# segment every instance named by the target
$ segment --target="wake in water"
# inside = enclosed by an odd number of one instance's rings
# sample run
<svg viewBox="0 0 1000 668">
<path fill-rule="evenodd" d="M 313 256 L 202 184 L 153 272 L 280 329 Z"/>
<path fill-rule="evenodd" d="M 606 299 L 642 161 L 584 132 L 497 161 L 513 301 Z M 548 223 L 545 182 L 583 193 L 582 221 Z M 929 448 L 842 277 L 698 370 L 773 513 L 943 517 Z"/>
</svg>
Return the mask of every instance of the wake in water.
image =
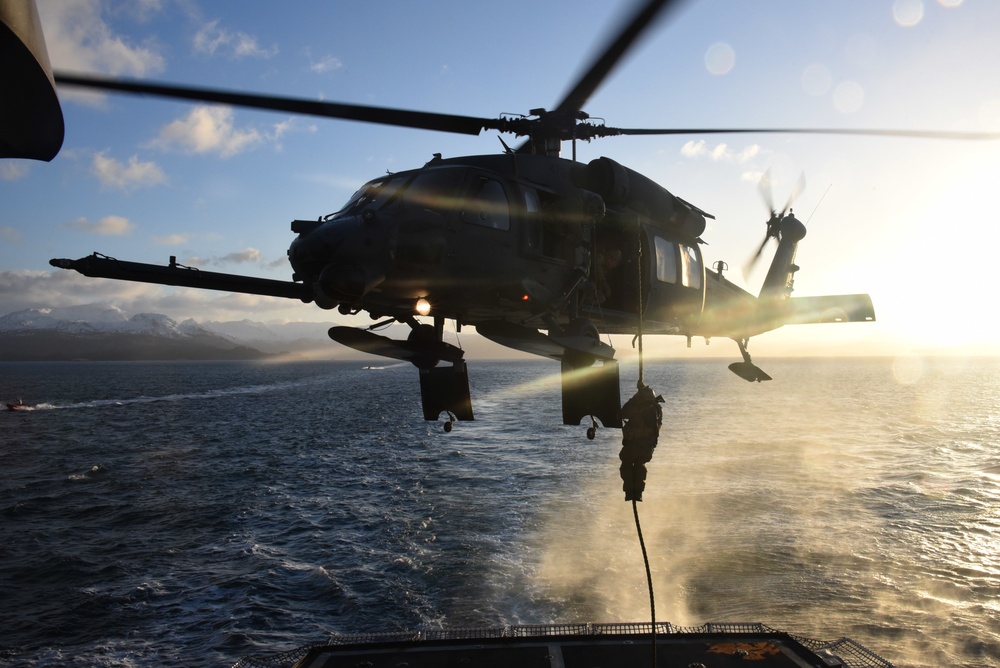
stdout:
<svg viewBox="0 0 1000 668">
<path fill-rule="evenodd" d="M 120 407 L 131 405 L 192 400 L 216 399 L 244 395 L 263 395 L 321 384 L 330 381 L 331 377 L 315 377 L 289 381 L 216 389 L 201 392 L 175 393 L 159 396 L 143 396 L 113 399 L 99 399 L 66 403 L 44 402 L 36 404 L 7 404 L 11 412 L 25 412 L 74 409 Z M 386 367 L 376 367 L 381 369 Z"/>
</svg>

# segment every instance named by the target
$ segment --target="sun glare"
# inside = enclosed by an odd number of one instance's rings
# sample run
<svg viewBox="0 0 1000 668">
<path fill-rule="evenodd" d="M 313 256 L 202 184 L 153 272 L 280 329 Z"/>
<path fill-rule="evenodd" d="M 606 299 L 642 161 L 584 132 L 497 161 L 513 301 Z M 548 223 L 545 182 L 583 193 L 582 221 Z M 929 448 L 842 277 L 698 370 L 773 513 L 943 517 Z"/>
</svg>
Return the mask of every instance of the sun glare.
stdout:
<svg viewBox="0 0 1000 668">
<path fill-rule="evenodd" d="M 885 261 L 872 267 L 875 299 L 880 321 L 905 338 L 930 348 L 983 345 L 1000 349 L 1000 335 L 997 331 L 993 287 L 996 283 L 993 252 L 1000 244 L 1000 214 L 991 203 L 995 187 L 990 150 L 984 147 L 956 153 L 954 148 L 941 149 L 941 171 L 931 187 L 915 190 L 908 206 L 899 212 L 889 234 L 882 237 L 878 243 L 892 251 Z"/>
</svg>

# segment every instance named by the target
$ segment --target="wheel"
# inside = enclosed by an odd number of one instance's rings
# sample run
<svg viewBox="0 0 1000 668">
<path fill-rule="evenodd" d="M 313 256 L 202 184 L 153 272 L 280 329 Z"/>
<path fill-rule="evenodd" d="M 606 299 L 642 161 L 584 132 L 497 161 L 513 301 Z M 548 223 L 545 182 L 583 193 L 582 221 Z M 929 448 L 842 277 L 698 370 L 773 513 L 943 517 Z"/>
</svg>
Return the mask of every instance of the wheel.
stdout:
<svg viewBox="0 0 1000 668">
<path fill-rule="evenodd" d="M 586 318 L 577 318 L 569 323 L 564 329 L 565 336 L 584 336 L 599 341 L 600 337 L 599 331 L 596 325 L 590 320 Z"/>
<path fill-rule="evenodd" d="M 446 433 L 450 433 L 452 431 L 453 425 L 451 421 L 445 423 L 443 428 Z"/>
<path fill-rule="evenodd" d="M 593 427 L 591 427 L 587 429 L 587 438 L 590 440 L 594 440 L 596 436 L 596 429 Z"/>
</svg>

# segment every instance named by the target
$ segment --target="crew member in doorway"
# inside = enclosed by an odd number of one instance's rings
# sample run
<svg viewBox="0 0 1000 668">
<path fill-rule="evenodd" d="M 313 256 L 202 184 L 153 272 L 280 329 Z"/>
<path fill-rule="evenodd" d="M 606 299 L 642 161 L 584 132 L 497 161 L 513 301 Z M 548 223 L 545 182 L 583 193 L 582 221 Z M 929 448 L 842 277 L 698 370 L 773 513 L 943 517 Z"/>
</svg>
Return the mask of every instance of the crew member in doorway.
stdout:
<svg viewBox="0 0 1000 668">
<path fill-rule="evenodd" d="M 595 272 L 596 302 L 600 305 L 605 305 L 615 293 L 612 285 L 617 279 L 618 270 L 622 262 L 622 251 L 618 248 L 601 249 L 598 254 Z"/>
<path fill-rule="evenodd" d="M 660 405 L 664 400 L 662 396 L 655 395 L 651 388 L 641 384 L 636 394 L 625 403 L 620 412 L 623 423 L 622 431 L 623 435 L 622 448 L 619 454 L 621 461 L 620 471 L 626 501 L 642 501 L 642 493 L 644 489 L 647 470 L 645 464 L 650 461 L 658 440 L 658 436 L 662 423 L 662 409 Z"/>
</svg>

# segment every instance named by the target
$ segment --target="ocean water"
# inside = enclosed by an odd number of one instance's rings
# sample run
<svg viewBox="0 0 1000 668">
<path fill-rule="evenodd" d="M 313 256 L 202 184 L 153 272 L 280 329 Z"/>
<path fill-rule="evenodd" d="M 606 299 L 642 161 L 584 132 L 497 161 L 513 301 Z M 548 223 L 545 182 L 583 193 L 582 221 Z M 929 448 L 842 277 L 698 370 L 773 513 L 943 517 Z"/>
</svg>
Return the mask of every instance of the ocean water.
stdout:
<svg viewBox="0 0 1000 668">
<path fill-rule="evenodd" d="M 541 362 L 470 363 L 476 422 L 457 423 L 451 434 L 421 419 L 416 370 L 405 364 L 369 369 L 356 362 L 264 363 L 0 363 L 0 392 L 5 402 L 21 396 L 33 410 L 0 413 L 0 664 L 12 666 L 226 666 L 247 655 L 270 654 L 323 641 L 332 633 L 575 622 L 648 621 L 650 602 L 630 504 L 624 502 L 617 473 L 620 432 L 602 428 L 591 442 L 580 427 L 561 426 L 557 364 Z M 665 397 L 665 422 L 639 513 L 653 573 L 657 620 L 692 626 L 711 621 L 752 621 L 822 640 L 848 635 L 900 666 L 1000 666 L 1000 359 L 899 359 L 757 360 L 776 380 L 750 385 L 729 373 L 723 360 L 646 361 L 646 381 Z M 638 369 L 622 364 L 623 399 L 633 390 Z"/>
</svg>

